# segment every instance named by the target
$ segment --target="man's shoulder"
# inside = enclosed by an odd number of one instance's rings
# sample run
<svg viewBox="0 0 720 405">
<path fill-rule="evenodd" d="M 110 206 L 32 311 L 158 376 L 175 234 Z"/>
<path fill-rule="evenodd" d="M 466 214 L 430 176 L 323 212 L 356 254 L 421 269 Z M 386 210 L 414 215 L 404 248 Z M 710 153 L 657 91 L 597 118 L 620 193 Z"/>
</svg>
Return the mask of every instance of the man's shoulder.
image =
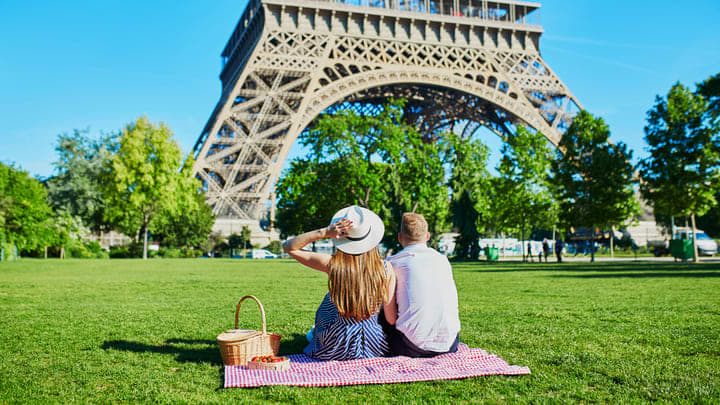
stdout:
<svg viewBox="0 0 720 405">
<path fill-rule="evenodd" d="M 430 247 L 424 246 L 414 246 L 411 248 L 406 248 L 394 255 L 389 257 L 388 259 L 391 263 L 397 261 L 410 260 L 417 257 L 422 257 L 435 256 L 439 257 L 446 258 L 446 257 L 436 250 Z"/>
</svg>

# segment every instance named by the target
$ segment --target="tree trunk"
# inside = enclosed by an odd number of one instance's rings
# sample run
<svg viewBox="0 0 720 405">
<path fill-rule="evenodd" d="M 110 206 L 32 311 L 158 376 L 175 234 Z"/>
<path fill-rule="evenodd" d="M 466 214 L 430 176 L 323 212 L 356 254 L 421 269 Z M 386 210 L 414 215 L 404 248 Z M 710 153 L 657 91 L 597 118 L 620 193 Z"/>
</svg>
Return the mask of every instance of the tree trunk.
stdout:
<svg viewBox="0 0 720 405">
<path fill-rule="evenodd" d="M 525 241 L 524 236 L 525 238 L 524 226 L 521 230 L 521 243 L 522 257 L 522 261 L 525 262 L 526 262 L 526 248 L 524 243 Z"/>
<path fill-rule="evenodd" d="M 48 255 L 47 251 L 48 249 L 48 247 L 46 246 L 44 246 L 44 259 L 47 259 Z"/>
<path fill-rule="evenodd" d="M 614 259 L 614 226 L 611 226 L 610 245 L 610 253 L 611 259 Z"/>
<path fill-rule="evenodd" d="M 61 246 L 60 253 L 60 257 L 58 258 L 62 259 L 65 259 L 65 250 L 64 245 L 62 248 Z"/>
<path fill-rule="evenodd" d="M 699 258 L 698 254 L 696 236 L 696 228 L 695 215 L 691 214 L 692 233 L 693 249 L 693 261 L 697 263 Z"/>
<path fill-rule="evenodd" d="M 594 249 L 595 231 L 595 227 L 593 224 L 592 228 L 591 237 L 590 248 L 591 258 L 591 262 L 594 262 L 595 260 L 594 253 Z"/>
</svg>

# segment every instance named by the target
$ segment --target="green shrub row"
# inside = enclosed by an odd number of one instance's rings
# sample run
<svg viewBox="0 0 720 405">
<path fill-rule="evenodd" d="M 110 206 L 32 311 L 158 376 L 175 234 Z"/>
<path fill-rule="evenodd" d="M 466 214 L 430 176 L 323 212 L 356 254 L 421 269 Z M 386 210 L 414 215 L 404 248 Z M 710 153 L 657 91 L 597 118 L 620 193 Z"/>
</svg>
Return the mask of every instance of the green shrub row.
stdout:
<svg viewBox="0 0 720 405">
<path fill-rule="evenodd" d="M 201 250 L 190 248 L 170 248 L 162 247 L 157 250 L 148 250 L 147 254 L 149 259 L 158 257 L 165 258 L 196 258 L 202 256 L 203 252 Z M 127 245 L 111 248 L 109 254 L 109 258 L 138 258 L 142 257 L 143 248 L 142 244 L 132 243 Z"/>
</svg>

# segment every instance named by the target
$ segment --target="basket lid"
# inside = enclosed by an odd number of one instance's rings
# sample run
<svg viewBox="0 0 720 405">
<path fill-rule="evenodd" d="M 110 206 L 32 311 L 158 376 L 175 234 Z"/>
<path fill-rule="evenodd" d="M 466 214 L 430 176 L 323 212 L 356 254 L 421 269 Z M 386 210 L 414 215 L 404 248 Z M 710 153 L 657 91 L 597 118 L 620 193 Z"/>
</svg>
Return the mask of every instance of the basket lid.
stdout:
<svg viewBox="0 0 720 405">
<path fill-rule="evenodd" d="M 262 334 L 262 332 L 256 330 L 242 329 L 229 329 L 217 336 L 217 342 L 228 343 L 243 341 L 248 339 Z"/>
</svg>

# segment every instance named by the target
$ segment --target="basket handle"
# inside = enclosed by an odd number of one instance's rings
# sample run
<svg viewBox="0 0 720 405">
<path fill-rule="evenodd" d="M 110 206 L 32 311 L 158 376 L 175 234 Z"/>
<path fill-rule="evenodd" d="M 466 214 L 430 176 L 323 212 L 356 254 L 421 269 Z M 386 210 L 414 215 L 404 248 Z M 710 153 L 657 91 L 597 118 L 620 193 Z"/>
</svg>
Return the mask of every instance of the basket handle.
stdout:
<svg viewBox="0 0 720 405">
<path fill-rule="evenodd" d="M 238 325 L 239 313 L 240 307 L 243 301 L 248 298 L 251 298 L 256 301 L 260 309 L 262 317 L 262 334 L 265 335 L 267 334 L 266 327 L 266 320 L 264 308 L 260 301 L 256 297 L 251 295 L 247 295 L 242 298 L 237 305 L 236 309 L 235 318 L 235 329 L 238 329 Z"/>
</svg>

